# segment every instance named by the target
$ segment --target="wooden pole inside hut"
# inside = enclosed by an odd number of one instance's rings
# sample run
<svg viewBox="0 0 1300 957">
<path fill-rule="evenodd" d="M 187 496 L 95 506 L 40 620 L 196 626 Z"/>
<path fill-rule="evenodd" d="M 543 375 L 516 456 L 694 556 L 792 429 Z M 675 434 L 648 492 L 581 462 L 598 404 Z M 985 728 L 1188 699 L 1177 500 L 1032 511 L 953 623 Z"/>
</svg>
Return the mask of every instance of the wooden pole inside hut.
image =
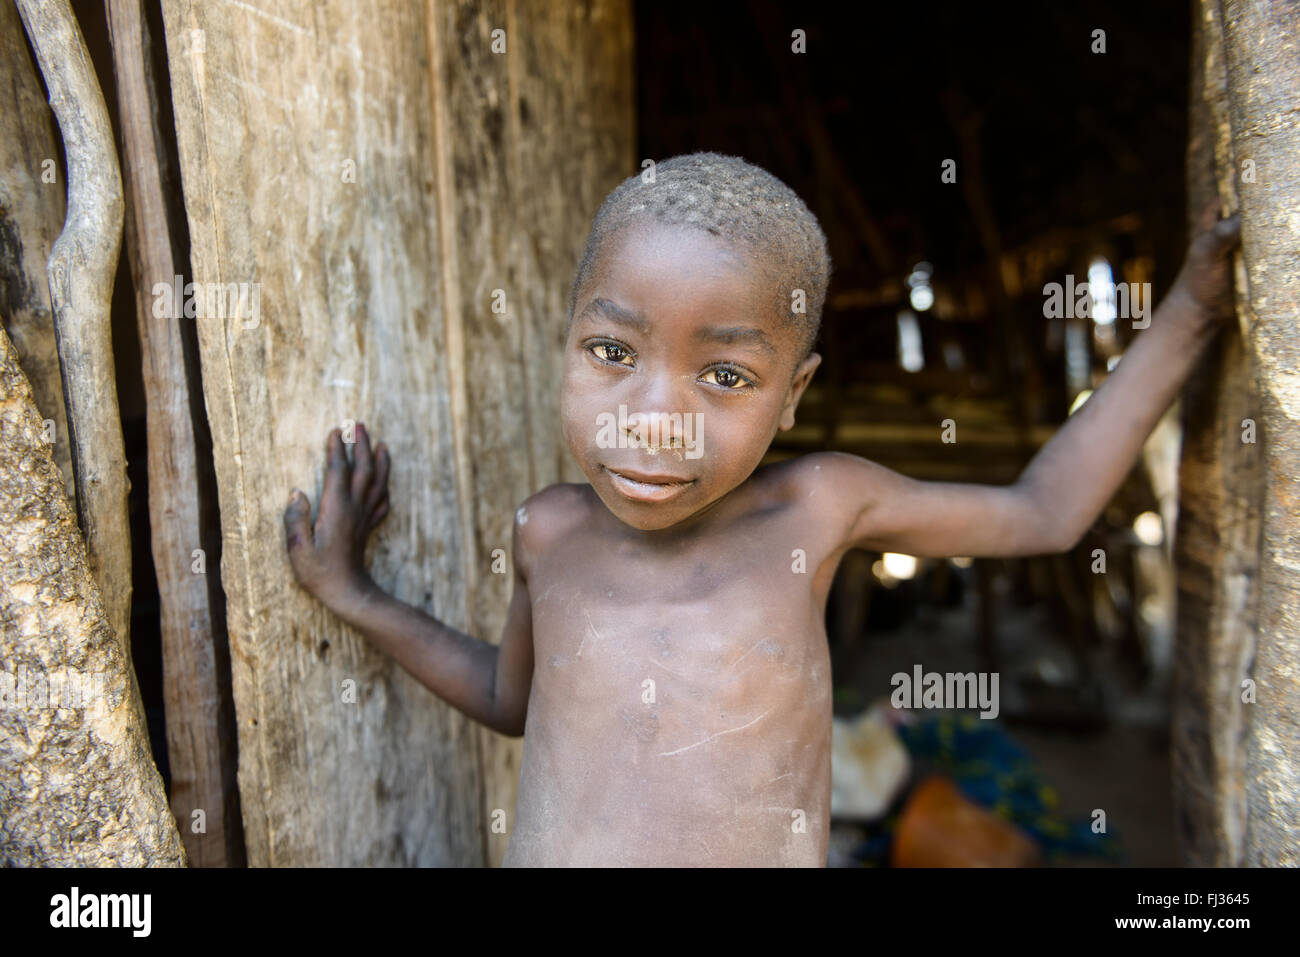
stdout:
<svg viewBox="0 0 1300 957">
<path fill-rule="evenodd" d="M 218 561 L 219 531 L 204 521 L 204 512 L 215 508 L 215 490 L 198 466 L 198 450 L 211 455 L 203 411 L 194 323 L 174 308 L 173 290 L 180 274 L 187 271 L 184 215 L 174 169 L 169 170 L 168 155 L 174 148 L 174 133 L 160 126 L 161 110 L 170 92 L 153 70 L 153 47 L 163 39 L 151 35 L 141 0 L 106 3 L 119 107 L 126 200 L 126 245 L 135 289 L 144 389 L 147 405 L 150 530 L 160 601 L 165 710 L 172 807 L 193 866 L 225 866 L 245 862 L 236 777 L 235 728 Z"/>
</svg>

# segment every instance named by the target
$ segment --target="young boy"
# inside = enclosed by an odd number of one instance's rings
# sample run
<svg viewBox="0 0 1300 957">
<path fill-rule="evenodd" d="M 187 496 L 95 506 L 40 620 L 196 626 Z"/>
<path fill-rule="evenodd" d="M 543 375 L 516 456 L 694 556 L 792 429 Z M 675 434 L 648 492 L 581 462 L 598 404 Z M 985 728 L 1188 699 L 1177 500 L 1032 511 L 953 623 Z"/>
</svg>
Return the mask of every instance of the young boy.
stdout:
<svg viewBox="0 0 1300 957">
<path fill-rule="evenodd" d="M 362 557 L 367 536 L 388 511 L 389 454 L 358 426 L 352 463 L 336 429 L 328 439 L 328 470 L 314 527 L 306 496 L 295 490 L 285 516 L 289 557 L 301 585 L 448 703 L 500 733 L 527 736 L 506 865 L 825 865 L 829 824 L 832 685 L 823 608 L 838 561 L 850 547 L 927 556 L 1021 556 L 1069 550 L 1116 491 L 1224 313 L 1236 218 L 1216 224 L 1210 208 L 1173 288 L 1111 376 L 1008 487 L 915 481 L 853 455 L 828 451 L 757 468 L 777 430 L 786 430 L 821 357 L 812 351 L 831 268 L 823 233 L 804 203 L 774 176 L 737 158 L 699 152 L 659 163 L 652 184 L 634 175 L 613 192 L 598 212 L 572 290 L 562 389 L 563 434 L 590 484 L 556 484 L 531 496 L 516 512 L 513 536 L 514 591 L 499 647 L 461 633 L 382 592 L 368 577 Z"/>
</svg>

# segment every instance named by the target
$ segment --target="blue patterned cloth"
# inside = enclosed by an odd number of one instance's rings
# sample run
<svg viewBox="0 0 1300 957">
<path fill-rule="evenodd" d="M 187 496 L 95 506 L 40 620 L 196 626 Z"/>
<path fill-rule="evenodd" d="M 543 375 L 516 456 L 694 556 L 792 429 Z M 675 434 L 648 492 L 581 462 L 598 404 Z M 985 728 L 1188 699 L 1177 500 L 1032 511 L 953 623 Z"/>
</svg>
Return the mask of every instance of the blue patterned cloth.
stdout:
<svg viewBox="0 0 1300 957">
<path fill-rule="evenodd" d="M 1044 777 L 1035 760 L 994 721 L 967 715 L 922 716 L 912 725 L 898 728 L 898 734 L 914 762 L 914 782 L 933 772 L 950 778 L 965 796 L 1022 829 L 1040 845 L 1045 865 L 1066 858 L 1092 858 L 1112 864 L 1123 864 L 1124 854 L 1119 836 L 1107 821 L 1108 834 L 1093 834 L 1091 817 L 1068 818 L 1059 812 L 1059 797 Z M 852 858 L 865 866 L 886 866 L 897 823 L 910 790 L 899 797 L 888 815 L 870 827 L 867 838 L 853 851 Z"/>
</svg>

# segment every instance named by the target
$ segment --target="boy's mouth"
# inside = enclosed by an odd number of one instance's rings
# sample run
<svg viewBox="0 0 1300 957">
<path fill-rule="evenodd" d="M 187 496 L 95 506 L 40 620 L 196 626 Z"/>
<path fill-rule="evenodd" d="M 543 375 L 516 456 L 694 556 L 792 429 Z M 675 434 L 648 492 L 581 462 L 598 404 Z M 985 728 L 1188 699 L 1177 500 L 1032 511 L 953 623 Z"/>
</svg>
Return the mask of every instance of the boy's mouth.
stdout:
<svg viewBox="0 0 1300 957">
<path fill-rule="evenodd" d="M 616 471 L 606 466 L 602 465 L 615 489 L 627 499 L 642 502 L 663 502 L 680 494 L 692 484 L 695 480 L 657 473 L 645 473 L 626 470 Z"/>
</svg>

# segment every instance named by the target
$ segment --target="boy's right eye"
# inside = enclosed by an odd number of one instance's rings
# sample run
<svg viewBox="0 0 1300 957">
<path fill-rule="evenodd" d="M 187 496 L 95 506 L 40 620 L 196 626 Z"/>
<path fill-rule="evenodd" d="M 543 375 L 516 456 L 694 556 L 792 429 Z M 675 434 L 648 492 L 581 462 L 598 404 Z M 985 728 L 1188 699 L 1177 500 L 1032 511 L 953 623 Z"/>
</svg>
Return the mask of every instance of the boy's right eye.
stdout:
<svg viewBox="0 0 1300 957">
<path fill-rule="evenodd" d="M 601 342 L 589 346 L 588 350 L 604 361 L 626 365 L 631 363 L 623 360 L 631 360 L 631 353 L 624 347 L 615 343 L 607 342 Z"/>
</svg>

